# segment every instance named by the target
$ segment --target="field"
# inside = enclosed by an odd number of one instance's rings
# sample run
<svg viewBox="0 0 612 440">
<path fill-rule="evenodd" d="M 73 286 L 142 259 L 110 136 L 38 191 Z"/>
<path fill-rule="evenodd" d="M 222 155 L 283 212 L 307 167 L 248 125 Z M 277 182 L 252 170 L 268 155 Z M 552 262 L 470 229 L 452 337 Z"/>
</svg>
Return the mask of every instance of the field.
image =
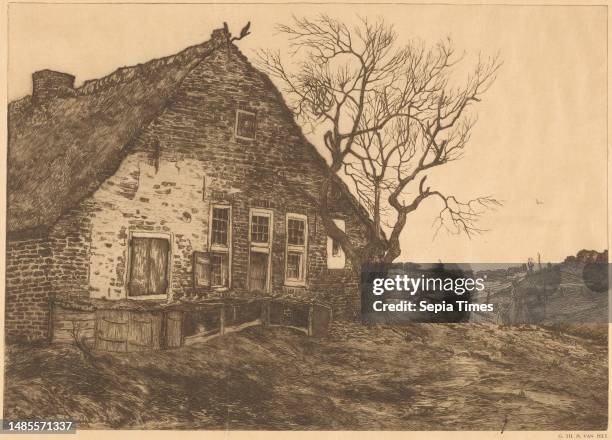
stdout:
<svg viewBox="0 0 612 440">
<path fill-rule="evenodd" d="M 232 429 L 317 430 L 602 430 L 607 428 L 607 326 L 576 330 L 572 327 L 554 330 L 535 327 L 502 327 L 485 324 L 422 324 L 400 329 L 361 326 L 357 324 L 334 324 L 330 337 L 323 339 L 308 338 L 289 329 L 251 328 L 239 333 L 229 334 L 201 344 L 161 352 L 118 354 L 92 354 L 71 345 L 29 347 L 12 345 L 6 351 L 4 419 L 77 419 L 79 428 Z"/>
</svg>

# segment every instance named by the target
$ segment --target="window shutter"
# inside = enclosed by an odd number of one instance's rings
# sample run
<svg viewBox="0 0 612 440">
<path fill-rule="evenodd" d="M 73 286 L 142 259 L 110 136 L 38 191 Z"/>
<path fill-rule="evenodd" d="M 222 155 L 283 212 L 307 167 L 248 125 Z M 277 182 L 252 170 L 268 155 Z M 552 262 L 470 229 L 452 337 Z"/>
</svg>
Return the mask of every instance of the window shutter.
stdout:
<svg viewBox="0 0 612 440">
<path fill-rule="evenodd" d="M 167 239 L 144 237 L 133 237 L 130 241 L 131 256 L 130 267 L 130 279 L 128 285 L 128 290 L 129 296 L 154 295 L 165 294 L 168 290 L 168 263 L 170 246 Z"/>
<path fill-rule="evenodd" d="M 147 295 L 148 285 L 147 286 L 148 279 L 147 275 L 148 269 L 148 247 L 146 239 L 140 238 L 133 238 L 131 241 L 131 258 L 130 273 L 129 292 L 130 296 Z"/>
<path fill-rule="evenodd" d="M 149 246 L 149 269 L 148 273 L 149 281 L 149 294 L 157 295 L 166 293 L 167 284 L 167 277 L 168 255 L 169 248 L 168 241 L 164 239 L 158 239 L 154 238 L 148 240 Z"/>
<path fill-rule="evenodd" d="M 194 287 L 196 289 L 207 289 L 211 287 L 211 269 L 212 269 L 210 253 L 206 252 L 193 252 L 193 265 Z"/>
</svg>

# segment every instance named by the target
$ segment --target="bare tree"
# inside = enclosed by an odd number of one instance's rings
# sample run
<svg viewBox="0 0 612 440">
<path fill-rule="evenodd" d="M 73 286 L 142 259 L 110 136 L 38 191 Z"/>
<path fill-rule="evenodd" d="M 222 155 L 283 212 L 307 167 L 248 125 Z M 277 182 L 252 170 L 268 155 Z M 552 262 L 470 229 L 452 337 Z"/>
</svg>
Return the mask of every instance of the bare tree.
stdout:
<svg viewBox="0 0 612 440">
<path fill-rule="evenodd" d="M 329 156 L 328 174 L 322 183 L 316 201 L 319 212 L 329 235 L 338 241 L 356 268 L 366 261 L 394 261 L 401 253 L 400 238 L 409 214 L 415 211 L 425 199 L 434 198 L 441 202 L 441 211 L 436 220 L 438 230 L 443 228 L 452 233 L 465 233 L 469 236 L 483 231 L 476 222 L 485 209 L 499 205 L 499 201 L 487 196 L 463 201 L 425 185 L 429 170 L 461 158 L 476 118 L 467 111 L 492 84 L 500 64 L 497 57 L 479 61 L 463 85 L 453 85 L 451 81 L 452 68 L 462 59 L 455 56 L 450 40 L 443 41 L 430 48 L 416 41 L 400 47 L 393 27 L 380 20 L 374 23 L 362 18 L 354 28 L 324 15 L 315 19 L 295 18 L 293 25 L 280 25 L 278 30 L 289 39 L 293 57 L 301 59 L 296 68 L 288 69 L 277 52 L 260 51 L 259 64 L 272 75 L 280 80 L 298 121 L 312 128 L 324 127 L 323 143 Z M 373 219 L 366 247 L 359 247 L 334 223 L 328 200 L 333 179 L 343 174 L 350 178 L 357 196 Z"/>
</svg>

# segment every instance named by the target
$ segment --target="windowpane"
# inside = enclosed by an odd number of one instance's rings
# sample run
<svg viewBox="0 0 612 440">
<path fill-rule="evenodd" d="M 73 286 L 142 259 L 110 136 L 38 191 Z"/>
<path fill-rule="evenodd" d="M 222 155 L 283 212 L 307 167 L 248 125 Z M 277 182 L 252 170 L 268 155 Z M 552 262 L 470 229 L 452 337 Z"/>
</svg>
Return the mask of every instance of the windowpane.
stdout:
<svg viewBox="0 0 612 440">
<path fill-rule="evenodd" d="M 211 243 L 214 244 L 227 246 L 228 244 L 229 211 L 229 208 L 219 208 L 215 207 L 213 210 L 212 220 Z"/>
<path fill-rule="evenodd" d="M 287 257 L 287 266 L 286 277 L 289 279 L 293 279 L 298 280 L 302 279 L 302 253 L 298 252 L 288 252 Z"/>
<path fill-rule="evenodd" d="M 229 287 L 229 259 L 227 253 L 213 253 L 211 256 L 211 276 L 212 286 L 217 287 Z"/>
<path fill-rule="evenodd" d="M 288 219 L 287 234 L 288 232 L 288 244 L 293 245 L 304 245 L 305 240 L 304 233 L 305 225 L 303 220 L 295 219 Z"/>
<path fill-rule="evenodd" d="M 261 216 L 253 215 L 251 222 L 251 241 L 258 243 L 269 243 L 269 217 L 265 216 Z"/>
<path fill-rule="evenodd" d="M 256 118 L 254 113 L 238 110 L 236 116 L 236 135 L 239 137 L 249 139 L 255 139 L 256 122 Z"/>
</svg>

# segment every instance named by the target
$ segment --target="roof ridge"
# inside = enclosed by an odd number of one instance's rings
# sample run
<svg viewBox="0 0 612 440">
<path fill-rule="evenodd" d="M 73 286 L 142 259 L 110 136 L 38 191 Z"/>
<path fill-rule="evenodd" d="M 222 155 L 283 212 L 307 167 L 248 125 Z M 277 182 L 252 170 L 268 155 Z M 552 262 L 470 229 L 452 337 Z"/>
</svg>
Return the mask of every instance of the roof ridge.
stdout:
<svg viewBox="0 0 612 440">
<path fill-rule="evenodd" d="M 143 76 L 152 71 L 161 67 L 169 67 L 185 62 L 188 58 L 204 57 L 210 54 L 210 50 L 216 49 L 218 47 L 209 47 L 215 43 L 214 37 L 200 43 L 189 46 L 176 53 L 133 65 L 120 67 L 108 74 L 98 78 L 86 80 L 78 87 L 72 88 L 72 94 L 82 96 L 98 92 L 114 85 L 133 80 Z M 11 108 L 20 103 L 26 103 L 32 98 L 32 93 L 13 100 L 8 103 Z"/>
<path fill-rule="evenodd" d="M 100 91 L 114 85 L 133 80 L 146 74 L 151 71 L 161 67 L 169 67 L 174 65 L 183 63 L 189 58 L 194 57 L 189 62 L 197 58 L 202 58 L 210 54 L 216 47 L 208 47 L 215 42 L 211 39 L 186 48 L 177 53 L 130 66 L 120 67 L 107 75 L 97 79 L 87 80 L 79 87 L 74 90 L 79 95 L 86 95 Z"/>
</svg>

